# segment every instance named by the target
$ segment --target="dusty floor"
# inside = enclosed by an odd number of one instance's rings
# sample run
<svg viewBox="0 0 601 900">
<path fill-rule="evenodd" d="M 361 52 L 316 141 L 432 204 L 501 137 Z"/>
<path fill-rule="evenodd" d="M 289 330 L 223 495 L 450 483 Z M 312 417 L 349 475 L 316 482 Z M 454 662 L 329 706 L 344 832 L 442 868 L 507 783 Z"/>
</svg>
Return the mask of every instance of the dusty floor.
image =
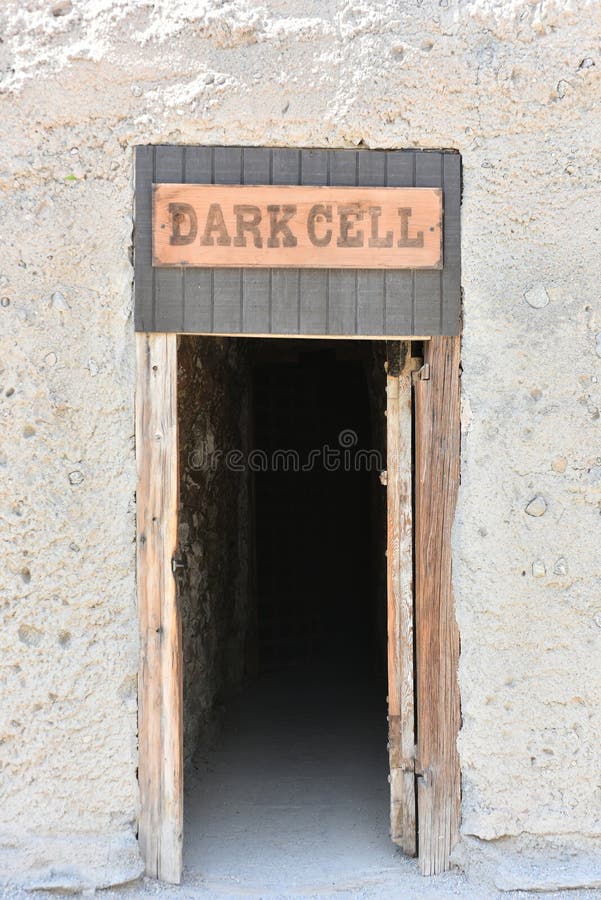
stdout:
<svg viewBox="0 0 601 900">
<path fill-rule="evenodd" d="M 261 895 L 266 889 L 276 892 L 285 887 L 301 894 L 340 885 L 349 887 L 383 877 L 396 869 L 396 853 L 388 838 L 385 695 L 360 682 L 333 683 L 322 668 L 310 675 L 293 670 L 262 677 L 231 713 L 222 748 L 210 754 L 196 784 L 190 784 L 186 816 L 185 867 L 190 878 L 202 877 L 216 890 L 228 889 Z"/>
<path fill-rule="evenodd" d="M 526 893 L 508 894 L 471 886 L 459 872 L 427 880 L 418 875 L 416 863 L 403 857 L 389 841 L 385 692 L 364 673 L 351 672 L 336 683 L 328 670 L 316 665 L 312 672 L 293 670 L 263 677 L 229 710 L 220 744 L 200 757 L 195 775 L 188 778 L 185 811 L 185 879 L 181 888 L 168 888 L 150 880 L 101 894 L 107 900 L 136 900 L 143 897 L 182 898 L 197 897 L 274 898 L 434 898 L 459 897 L 480 900 L 495 897 L 527 897 Z M 598 894 L 574 891 L 568 898 L 592 898 Z M 538 897 L 566 897 L 557 893 L 531 895 Z"/>
</svg>

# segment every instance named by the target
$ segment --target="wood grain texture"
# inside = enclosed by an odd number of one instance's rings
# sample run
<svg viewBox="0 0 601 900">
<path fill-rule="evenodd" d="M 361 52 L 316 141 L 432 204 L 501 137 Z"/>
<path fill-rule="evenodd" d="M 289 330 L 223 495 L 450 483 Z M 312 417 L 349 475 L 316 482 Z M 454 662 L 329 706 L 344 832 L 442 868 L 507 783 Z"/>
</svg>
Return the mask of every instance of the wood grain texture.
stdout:
<svg viewBox="0 0 601 900">
<path fill-rule="evenodd" d="M 147 875 L 172 883 L 181 882 L 183 817 L 182 698 L 181 626 L 172 567 L 177 540 L 178 480 L 177 422 L 177 338 L 175 334 L 153 334 L 137 333 L 136 338 L 136 451 L 137 473 L 137 579 L 141 653 L 139 676 L 139 776 L 140 798 L 139 840 Z"/>
<path fill-rule="evenodd" d="M 234 267 L 399 269 L 442 269 L 442 192 L 439 188 L 294 186 L 286 185 L 229 185 L 160 183 L 153 186 L 153 266 Z"/>
<path fill-rule="evenodd" d="M 423 875 L 437 874 L 450 868 L 450 853 L 458 838 L 460 814 L 460 772 L 456 741 L 460 723 L 460 703 L 457 676 L 459 637 L 455 618 L 451 573 L 451 537 L 459 480 L 460 426 L 459 411 L 460 341 L 454 337 L 435 337 L 424 346 L 424 364 L 429 365 L 429 379 L 415 378 L 415 513 L 416 665 L 418 724 L 417 746 L 418 830 L 419 862 Z"/>
<path fill-rule="evenodd" d="M 412 467 L 412 372 L 417 362 L 410 357 L 410 344 L 404 342 L 400 346 L 399 369 L 389 363 L 387 379 L 387 503 L 388 528 L 387 551 L 388 586 L 388 691 L 391 837 L 410 857 L 416 855 L 416 796 L 415 792 L 414 663 L 413 644 L 414 634 L 413 580 Z"/>
</svg>

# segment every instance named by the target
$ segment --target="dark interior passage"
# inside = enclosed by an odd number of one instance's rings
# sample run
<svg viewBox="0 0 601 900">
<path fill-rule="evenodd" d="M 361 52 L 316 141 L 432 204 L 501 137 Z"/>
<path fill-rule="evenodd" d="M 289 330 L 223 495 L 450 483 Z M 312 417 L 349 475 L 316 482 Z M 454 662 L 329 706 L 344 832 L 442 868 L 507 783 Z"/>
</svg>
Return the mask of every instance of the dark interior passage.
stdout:
<svg viewBox="0 0 601 900">
<path fill-rule="evenodd" d="M 237 873 L 236 862 L 263 852 L 285 867 L 293 859 L 297 868 L 313 860 L 326 878 L 332 852 L 347 865 L 384 866 L 394 852 L 388 838 L 386 683 L 386 493 L 378 475 L 385 466 L 385 349 L 379 342 L 181 338 L 180 421 L 181 479 L 180 544 L 186 563 L 179 582 L 184 634 L 185 753 L 187 762 L 185 817 L 187 866 Z"/>
<path fill-rule="evenodd" d="M 385 467 L 380 449 L 373 444 L 366 374 L 361 360 L 329 348 L 313 348 L 310 342 L 270 361 L 259 360 L 254 368 L 254 441 L 267 467 L 255 474 L 256 563 L 260 670 L 265 671 L 316 660 L 377 667 L 377 595 L 373 588 L 378 560 L 372 560 L 372 531 L 383 526 L 370 502 L 372 490 L 379 491 L 378 472 Z"/>
</svg>

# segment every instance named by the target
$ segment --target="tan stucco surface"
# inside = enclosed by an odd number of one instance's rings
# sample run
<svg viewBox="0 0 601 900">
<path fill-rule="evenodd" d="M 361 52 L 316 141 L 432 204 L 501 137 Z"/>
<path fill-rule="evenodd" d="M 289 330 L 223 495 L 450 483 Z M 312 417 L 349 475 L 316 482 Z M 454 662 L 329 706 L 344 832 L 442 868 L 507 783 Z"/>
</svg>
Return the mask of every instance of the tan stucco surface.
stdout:
<svg viewBox="0 0 601 900">
<path fill-rule="evenodd" d="M 580 881 L 594 881 L 601 824 L 601 607 L 599 549 L 601 498 L 600 388 L 601 318 L 599 310 L 601 5 L 598 1 L 312 0 L 138 2 L 134 0 L 5 0 L 0 9 L 0 218 L 0 524 L 1 530 L 0 877 L 42 883 L 72 878 L 103 885 L 137 875 L 136 691 L 137 635 L 134 572 L 134 511 L 132 253 L 133 145 L 151 142 L 446 148 L 462 152 L 464 167 L 462 238 L 464 302 L 462 483 L 454 539 L 454 574 L 461 641 L 463 840 L 457 860 L 512 887 L 512 852 L 538 856 L 542 879 L 552 859 L 580 866 Z"/>
</svg>

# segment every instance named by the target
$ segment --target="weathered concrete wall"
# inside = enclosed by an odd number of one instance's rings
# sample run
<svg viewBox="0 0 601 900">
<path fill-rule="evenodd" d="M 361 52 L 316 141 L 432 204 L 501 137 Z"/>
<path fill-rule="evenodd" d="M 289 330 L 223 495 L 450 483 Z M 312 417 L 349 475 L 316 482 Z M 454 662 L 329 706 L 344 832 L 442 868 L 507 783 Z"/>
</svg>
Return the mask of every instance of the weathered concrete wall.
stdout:
<svg viewBox="0 0 601 900">
<path fill-rule="evenodd" d="M 189 765 L 197 750 L 211 741 L 219 722 L 222 705 L 242 683 L 245 676 L 252 596 L 249 563 L 249 473 L 227 466 L 227 451 L 249 452 L 249 371 L 245 343 L 239 340 L 183 336 L 180 340 L 178 352 L 179 371 L 178 390 L 180 456 L 180 506 L 179 539 L 183 568 L 178 575 L 184 650 L 184 758 Z"/>
<path fill-rule="evenodd" d="M 156 141 L 343 146 L 456 148 L 464 160 L 463 257 L 465 299 L 463 477 L 455 536 L 454 568 L 461 638 L 463 829 L 468 861 L 510 851 L 514 845 L 561 858 L 568 846 L 581 858 L 596 851 L 601 828 L 600 765 L 601 698 L 598 540 L 601 460 L 599 446 L 601 323 L 599 317 L 599 114 L 601 5 L 595 0 L 426 0 L 422 2 L 251 0 L 140 3 L 135 0 L 5 0 L 0 11 L 2 250 L 0 264 L 2 541 L 2 727 L 1 873 L 52 880 L 48 867 L 97 883 L 135 874 L 137 863 L 128 859 L 136 821 L 136 617 L 134 589 L 133 347 L 131 313 L 132 145 Z M 517 877 L 507 865 L 496 880 L 511 885 Z"/>
</svg>

